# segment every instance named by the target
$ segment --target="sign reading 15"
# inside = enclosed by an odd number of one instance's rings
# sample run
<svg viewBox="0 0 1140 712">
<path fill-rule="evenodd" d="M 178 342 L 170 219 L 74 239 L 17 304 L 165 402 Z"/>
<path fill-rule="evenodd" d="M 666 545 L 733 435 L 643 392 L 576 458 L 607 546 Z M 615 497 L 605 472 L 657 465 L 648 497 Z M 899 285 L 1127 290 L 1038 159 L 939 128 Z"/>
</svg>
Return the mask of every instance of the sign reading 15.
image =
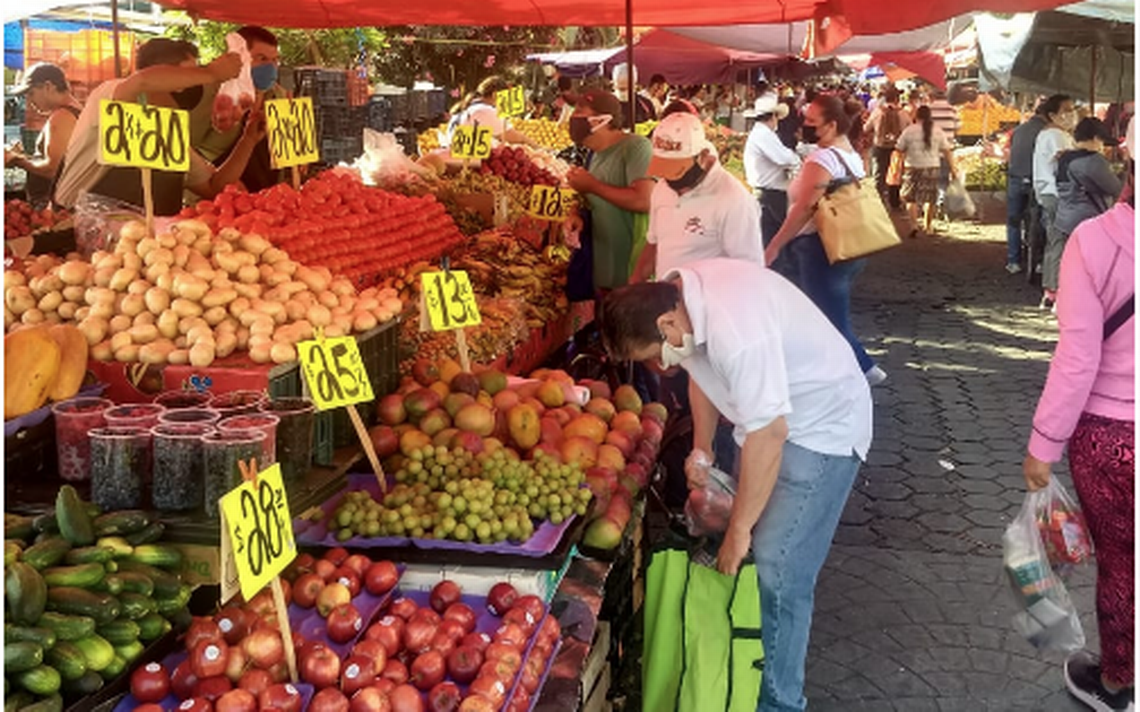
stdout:
<svg viewBox="0 0 1140 712">
<path fill-rule="evenodd" d="M 350 336 L 298 342 L 297 346 L 299 359 L 313 400 L 320 411 L 348 405 L 372 401 L 374 394 L 355 339 Z"/>
<path fill-rule="evenodd" d="M 463 328 L 481 324 L 481 318 L 472 288 L 466 272 L 457 270 L 450 271 L 425 272 L 421 276 L 422 291 L 432 330 L 438 331 Z"/>
<path fill-rule="evenodd" d="M 118 101 L 101 100 L 99 114 L 100 164 L 155 169 L 176 172 L 187 172 L 190 166 L 189 117 L 187 111 Z"/>
</svg>

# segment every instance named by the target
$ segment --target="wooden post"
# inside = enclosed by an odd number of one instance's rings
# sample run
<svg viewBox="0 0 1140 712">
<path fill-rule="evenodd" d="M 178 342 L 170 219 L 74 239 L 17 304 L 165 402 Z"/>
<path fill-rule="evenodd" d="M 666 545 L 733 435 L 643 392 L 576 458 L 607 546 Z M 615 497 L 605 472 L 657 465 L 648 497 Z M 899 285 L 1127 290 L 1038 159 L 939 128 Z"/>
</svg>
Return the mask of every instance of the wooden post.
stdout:
<svg viewBox="0 0 1140 712">
<path fill-rule="evenodd" d="M 300 172 L 299 166 L 293 166 L 291 169 L 292 183 L 294 190 L 300 190 L 301 185 Z"/>
<path fill-rule="evenodd" d="M 366 428 L 355 406 L 350 404 L 346 406 L 346 410 L 368 459 L 372 466 L 382 492 L 386 493 L 387 489 L 385 474 L 379 462 L 378 457 Z"/>
<path fill-rule="evenodd" d="M 148 235 L 153 236 L 154 233 L 153 177 L 151 168 L 141 168 L 141 176 L 144 200 L 145 216 L 145 223 Z"/>
<path fill-rule="evenodd" d="M 281 583 L 279 577 L 274 577 L 271 586 L 279 628 L 283 643 L 286 661 L 291 681 L 294 683 L 298 682 L 297 662 L 287 608 Z"/>
<path fill-rule="evenodd" d="M 456 330 L 456 339 L 460 365 L 464 373 L 471 373 L 468 345 L 466 340 L 465 329 L 460 328 Z"/>
</svg>

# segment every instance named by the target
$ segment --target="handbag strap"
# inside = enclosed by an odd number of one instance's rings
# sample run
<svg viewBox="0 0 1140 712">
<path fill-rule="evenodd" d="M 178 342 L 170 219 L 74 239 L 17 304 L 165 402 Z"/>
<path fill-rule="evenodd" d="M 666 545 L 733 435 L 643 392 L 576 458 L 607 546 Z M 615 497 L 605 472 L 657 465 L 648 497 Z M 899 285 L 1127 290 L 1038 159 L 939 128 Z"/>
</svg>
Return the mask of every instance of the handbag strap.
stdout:
<svg viewBox="0 0 1140 712">
<path fill-rule="evenodd" d="M 826 194 L 830 194 L 844 185 L 851 184 L 857 184 L 859 180 L 850 167 L 840 152 L 833 147 L 829 147 L 827 150 L 835 155 L 845 170 L 845 175 L 840 178 L 834 178 L 830 181 L 826 190 Z"/>
<path fill-rule="evenodd" d="M 1103 337 L 1104 341 L 1108 339 L 1134 315 L 1134 302 L 1135 294 L 1129 296 L 1126 302 L 1116 309 L 1112 315 L 1107 319 L 1104 325 Z"/>
</svg>

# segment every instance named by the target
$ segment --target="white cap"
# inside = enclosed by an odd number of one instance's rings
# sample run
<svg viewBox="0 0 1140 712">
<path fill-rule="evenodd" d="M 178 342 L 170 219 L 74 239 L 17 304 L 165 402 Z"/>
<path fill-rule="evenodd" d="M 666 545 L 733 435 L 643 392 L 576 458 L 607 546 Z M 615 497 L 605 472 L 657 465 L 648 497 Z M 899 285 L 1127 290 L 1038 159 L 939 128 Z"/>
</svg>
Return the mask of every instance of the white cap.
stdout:
<svg viewBox="0 0 1140 712">
<path fill-rule="evenodd" d="M 693 159 L 707 149 L 716 156 L 716 149 L 706 136 L 705 127 L 698 116 L 685 112 L 678 112 L 668 116 L 655 127 L 652 136 L 653 155 L 647 171 L 648 175 L 656 177 L 675 178 L 689 168 Z"/>
</svg>

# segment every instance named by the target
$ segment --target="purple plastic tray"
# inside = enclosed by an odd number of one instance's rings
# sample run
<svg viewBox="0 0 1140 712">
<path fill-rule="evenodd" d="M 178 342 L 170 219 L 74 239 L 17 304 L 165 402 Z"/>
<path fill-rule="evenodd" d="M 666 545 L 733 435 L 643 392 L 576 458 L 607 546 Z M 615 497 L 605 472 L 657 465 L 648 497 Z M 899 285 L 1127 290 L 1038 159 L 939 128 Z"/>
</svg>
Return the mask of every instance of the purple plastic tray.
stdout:
<svg viewBox="0 0 1140 712">
<path fill-rule="evenodd" d="M 175 668 L 187 658 L 187 654 L 184 650 L 169 655 L 161 661 L 168 673 L 172 674 Z M 115 705 L 113 712 L 130 712 L 142 704 L 129 693 Z M 302 709 L 307 709 L 315 691 L 311 685 L 298 682 L 293 685 L 303 696 Z M 159 704 L 162 708 L 168 712 L 177 710 L 182 701 L 172 694 L 163 699 Z"/>
<path fill-rule="evenodd" d="M 530 538 L 520 544 L 504 542 L 492 544 L 482 544 L 449 540 L 423 539 L 414 539 L 406 537 L 353 537 L 341 543 L 329 532 L 323 522 L 312 522 L 298 518 L 294 520 L 295 537 L 299 544 L 352 548 L 382 548 L 406 546 L 410 544 L 422 550 L 450 550 L 477 553 L 489 553 L 541 557 L 553 552 L 575 519 L 575 514 L 558 525 L 545 521 L 537 527 Z M 347 484 L 344 490 L 321 505 L 326 520 L 336 509 L 347 491 L 366 490 L 375 497 L 380 494 L 379 484 L 373 474 L 349 474 Z"/>
<path fill-rule="evenodd" d="M 536 691 L 531 695 L 530 704 L 527 708 L 528 712 L 533 712 L 536 706 L 542 690 L 549 676 L 558 653 L 562 645 L 562 639 L 559 638 L 553 647 L 550 655 L 547 660 Z M 502 709 L 507 709 L 514 698 L 521 684 L 521 674 L 518 675 L 503 705 Z M 525 669 L 526 661 L 530 656 L 529 652 L 527 656 L 524 660 L 523 666 Z"/>
<path fill-rule="evenodd" d="M 51 405 L 47 405 L 12 420 L 4 421 L 5 438 L 14 436 L 19 430 L 36 426 L 45 421 L 51 414 Z M 98 383 L 80 389 L 75 397 L 100 397 L 110 384 Z"/>
</svg>

